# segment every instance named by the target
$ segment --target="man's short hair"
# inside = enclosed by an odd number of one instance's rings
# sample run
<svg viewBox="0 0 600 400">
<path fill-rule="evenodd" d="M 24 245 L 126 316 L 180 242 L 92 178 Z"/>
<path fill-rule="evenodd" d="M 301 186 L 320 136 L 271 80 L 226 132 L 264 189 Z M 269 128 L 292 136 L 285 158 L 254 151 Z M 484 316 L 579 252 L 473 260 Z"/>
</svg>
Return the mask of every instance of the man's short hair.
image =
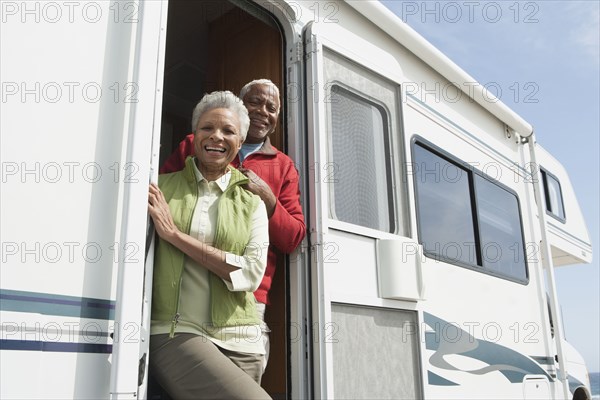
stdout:
<svg viewBox="0 0 600 400">
<path fill-rule="evenodd" d="M 240 91 L 240 98 L 243 100 L 245 96 L 250 90 L 253 86 L 258 85 L 266 85 L 270 87 L 273 91 L 278 99 L 280 105 L 278 111 L 277 109 L 278 115 L 281 108 L 281 104 L 280 93 L 279 88 L 271 80 L 267 79 L 256 79 L 244 85 Z"/>
</svg>

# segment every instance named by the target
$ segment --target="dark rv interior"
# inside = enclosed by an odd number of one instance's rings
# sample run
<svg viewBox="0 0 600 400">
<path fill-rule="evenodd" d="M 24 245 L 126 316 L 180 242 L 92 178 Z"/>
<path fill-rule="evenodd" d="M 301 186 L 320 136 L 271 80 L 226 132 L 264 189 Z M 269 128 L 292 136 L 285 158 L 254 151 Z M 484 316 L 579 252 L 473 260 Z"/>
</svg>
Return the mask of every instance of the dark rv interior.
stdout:
<svg viewBox="0 0 600 400">
<path fill-rule="evenodd" d="M 283 108 L 285 97 L 285 83 L 283 79 L 283 33 L 273 18 L 263 10 L 242 0 L 233 1 L 169 0 L 164 78 L 160 158 L 160 166 L 187 134 L 191 133 L 191 115 L 194 107 L 204 94 L 216 90 L 229 90 L 237 95 L 244 84 L 255 79 L 266 78 L 272 80 L 280 89 Z M 262 380 L 262 386 L 275 399 L 287 398 L 288 383 L 287 311 L 285 256 L 280 256 L 270 295 L 271 304 L 267 307 L 265 319 L 271 330 L 270 356 L 267 368 Z M 277 130 L 271 137 L 272 145 L 285 152 L 283 133 L 284 115 L 282 111 Z M 169 399 L 154 382 L 149 383 L 148 399 Z"/>
<path fill-rule="evenodd" d="M 204 94 L 216 90 L 230 90 L 237 95 L 244 84 L 254 79 L 265 78 L 271 79 L 284 92 L 282 77 L 282 53 L 283 39 L 280 30 L 273 19 L 263 10 L 242 1 L 235 1 L 245 8 L 243 9 L 228 1 L 169 0 L 168 14 L 161 137 L 161 163 L 175 149 L 180 140 L 191 132 L 191 114 L 194 107 Z M 271 140 L 275 147 L 282 149 L 281 119 L 280 127 Z"/>
</svg>

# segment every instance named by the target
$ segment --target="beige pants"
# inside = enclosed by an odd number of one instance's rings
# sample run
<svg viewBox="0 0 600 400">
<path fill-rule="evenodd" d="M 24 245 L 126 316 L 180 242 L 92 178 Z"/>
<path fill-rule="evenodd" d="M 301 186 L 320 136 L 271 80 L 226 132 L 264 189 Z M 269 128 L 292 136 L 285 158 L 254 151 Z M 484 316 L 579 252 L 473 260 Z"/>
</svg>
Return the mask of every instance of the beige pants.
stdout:
<svg viewBox="0 0 600 400">
<path fill-rule="evenodd" d="M 266 304 L 261 303 L 257 301 L 256 306 L 258 316 L 261 321 L 260 325 L 262 333 L 262 338 L 265 354 L 263 360 L 263 366 L 262 373 L 264 374 L 267 365 L 270 352 L 270 343 L 269 334 L 270 330 L 268 326 L 264 321 L 264 317 L 266 309 Z"/>
<path fill-rule="evenodd" d="M 165 334 L 151 336 L 150 347 L 150 367 L 154 377 L 173 399 L 270 399 L 268 393 L 262 389 L 259 384 L 263 369 L 263 356 L 258 354 L 239 353 L 226 350 L 220 348 L 204 337 L 192 334 L 181 333 L 172 338 Z"/>
</svg>

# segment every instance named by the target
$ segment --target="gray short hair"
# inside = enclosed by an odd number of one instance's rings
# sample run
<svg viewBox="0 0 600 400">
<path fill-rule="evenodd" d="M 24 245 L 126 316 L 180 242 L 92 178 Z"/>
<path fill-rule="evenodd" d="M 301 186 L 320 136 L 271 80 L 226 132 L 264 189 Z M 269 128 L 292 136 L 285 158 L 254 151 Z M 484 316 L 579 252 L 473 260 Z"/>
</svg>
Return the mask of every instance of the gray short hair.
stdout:
<svg viewBox="0 0 600 400">
<path fill-rule="evenodd" d="M 240 91 L 240 98 L 243 100 L 245 96 L 250 90 L 253 86 L 258 85 L 266 85 L 271 87 L 277 97 L 279 101 L 280 105 L 278 112 L 279 113 L 281 106 L 281 102 L 279 88 L 271 80 L 267 79 L 256 79 L 244 85 Z"/>
<path fill-rule="evenodd" d="M 199 119 L 204 113 L 213 109 L 222 108 L 228 109 L 237 114 L 240 124 L 240 134 L 243 140 L 245 140 L 249 127 L 250 121 L 247 110 L 242 101 L 230 91 L 215 91 L 209 94 L 205 94 L 203 98 L 198 102 L 193 111 L 192 118 L 192 129 L 195 134 Z"/>
</svg>

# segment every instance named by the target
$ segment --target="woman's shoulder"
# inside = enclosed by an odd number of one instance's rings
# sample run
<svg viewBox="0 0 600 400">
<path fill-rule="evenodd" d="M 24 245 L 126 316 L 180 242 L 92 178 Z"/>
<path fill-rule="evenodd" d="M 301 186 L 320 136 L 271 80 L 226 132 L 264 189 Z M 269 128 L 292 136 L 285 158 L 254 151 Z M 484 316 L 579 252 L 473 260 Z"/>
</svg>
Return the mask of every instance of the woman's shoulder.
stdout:
<svg viewBox="0 0 600 400">
<path fill-rule="evenodd" d="M 160 189 L 163 193 L 166 199 L 169 199 L 175 197 L 179 197 L 188 194 L 192 191 L 190 183 L 186 175 L 185 170 L 164 174 L 159 175 L 158 180 L 158 185 Z"/>
<path fill-rule="evenodd" d="M 174 182 L 187 180 L 192 179 L 194 174 L 193 169 L 193 157 L 189 156 L 186 159 L 185 164 L 183 169 L 178 171 L 160 174 L 158 178 L 158 186 L 162 189 L 161 185 L 166 185 Z"/>
<path fill-rule="evenodd" d="M 158 177 L 158 182 L 159 188 L 170 183 L 179 179 L 183 178 L 183 170 L 179 171 L 173 172 L 162 174 L 161 173 Z"/>
</svg>

